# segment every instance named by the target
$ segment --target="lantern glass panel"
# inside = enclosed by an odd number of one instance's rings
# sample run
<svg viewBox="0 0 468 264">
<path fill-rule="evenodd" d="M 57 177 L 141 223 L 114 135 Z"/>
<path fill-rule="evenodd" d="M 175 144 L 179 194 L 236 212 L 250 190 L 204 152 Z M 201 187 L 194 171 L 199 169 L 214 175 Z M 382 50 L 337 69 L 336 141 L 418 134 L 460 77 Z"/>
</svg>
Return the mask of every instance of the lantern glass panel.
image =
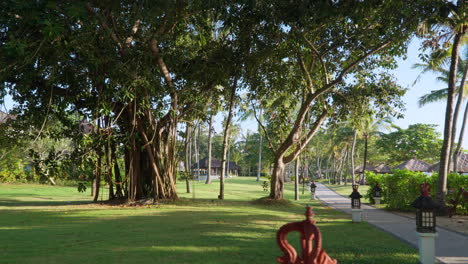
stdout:
<svg viewBox="0 0 468 264">
<path fill-rule="evenodd" d="M 416 219 L 417 231 L 423 233 L 428 233 L 435 232 L 436 222 L 436 220 L 434 212 L 432 209 L 417 209 L 416 212 Z"/>
<path fill-rule="evenodd" d="M 360 199 L 356 198 L 352 198 L 352 208 L 360 208 Z"/>
</svg>

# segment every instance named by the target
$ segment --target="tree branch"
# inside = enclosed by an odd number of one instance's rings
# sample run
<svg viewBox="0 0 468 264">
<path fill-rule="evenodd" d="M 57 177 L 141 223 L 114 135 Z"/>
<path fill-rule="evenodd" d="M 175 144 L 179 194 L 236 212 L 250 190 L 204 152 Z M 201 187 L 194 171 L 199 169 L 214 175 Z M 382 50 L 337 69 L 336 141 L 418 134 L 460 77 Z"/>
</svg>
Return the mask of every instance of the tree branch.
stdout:
<svg viewBox="0 0 468 264">
<path fill-rule="evenodd" d="M 302 33 L 302 36 L 303 38 L 319 60 L 321 65 L 324 72 L 324 78 L 325 84 L 327 84 L 329 83 L 328 74 L 327 68 L 323 60 L 323 57 L 310 40 L 307 39 L 304 33 Z"/>
<path fill-rule="evenodd" d="M 287 156 L 283 158 L 284 163 L 288 163 L 296 159 L 302 151 L 307 145 L 316 133 L 325 119 L 328 113 L 326 109 L 324 109 L 322 113 L 318 119 L 315 122 L 313 126 L 306 136 L 298 144 L 293 152 Z"/>
<path fill-rule="evenodd" d="M 274 150 L 272 142 L 269 136 L 265 127 L 259 119 L 257 115 L 257 112 L 255 107 L 253 103 L 252 102 L 252 107 L 254 112 L 254 116 L 256 120 L 261 127 L 263 131 L 268 142 L 268 147 L 274 154 Z M 259 132 L 260 134 L 260 131 Z"/>
<path fill-rule="evenodd" d="M 139 28 L 139 26 L 141 22 L 141 20 L 137 19 L 139 20 L 136 20 L 133 26 L 131 31 L 131 35 L 128 37 L 127 38 L 125 42 L 126 47 L 129 48 L 132 41 L 133 41 L 133 37 L 137 32 Z"/>
<path fill-rule="evenodd" d="M 298 61 L 301 69 L 304 75 L 306 75 L 306 80 L 307 86 L 309 90 L 310 93 L 314 93 L 313 84 L 313 82 L 310 74 L 306 66 L 300 53 L 298 53 Z"/>
</svg>

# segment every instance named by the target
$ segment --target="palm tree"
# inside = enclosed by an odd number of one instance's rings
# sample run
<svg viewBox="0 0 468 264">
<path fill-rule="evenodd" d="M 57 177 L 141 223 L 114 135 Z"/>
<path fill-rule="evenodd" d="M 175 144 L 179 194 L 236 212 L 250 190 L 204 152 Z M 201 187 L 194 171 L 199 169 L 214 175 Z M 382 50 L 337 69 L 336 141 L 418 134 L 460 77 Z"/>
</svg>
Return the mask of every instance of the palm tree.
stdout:
<svg viewBox="0 0 468 264">
<path fill-rule="evenodd" d="M 377 135 L 381 133 L 380 130 L 384 129 L 389 130 L 395 127 L 392 122 L 392 119 L 389 117 L 380 118 L 376 119 L 370 114 L 368 114 L 357 121 L 357 125 L 355 126 L 355 130 L 364 140 L 364 148 L 363 167 L 363 171 L 362 176 L 359 180 L 360 184 L 364 184 L 365 180 L 365 173 L 367 164 L 368 156 L 368 146 L 369 138 L 373 135 Z"/>
<path fill-rule="evenodd" d="M 450 149 L 453 156 L 449 156 L 449 164 L 453 163 L 455 172 L 457 169 L 458 157 L 461 152 L 461 148 L 464 136 L 464 131 L 467 120 L 468 102 L 465 108 L 465 112 L 462 124 L 462 128 L 459 135 L 458 144 L 456 150 L 454 147 L 459 113 L 463 102 L 464 97 L 468 94 L 467 76 L 468 74 L 468 47 L 465 47 L 465 54 L 464 59 L 460 57 L 459 60 L 457 74 L 457 78 L 461 78 L 456 91 L 457 95 L 457 100 L 454 111 L 451 132 Z M 449 60 L 449 56 L 445 56 L 444 59 L 437 59 L 429 63 L 423 64 L 415 64 L 412 68 L 421 68 L 423 73 L 430 71 L 441 74 L 436 79 L 448 84 L 449 82 L 449 76 L 450 72 L 444 66 L 448 64 Z M 433 102 L 441 101 L 448 98 L 448 88 L 444 88 L 432 91 L 428 94 L 422 96 L 419 100 L 420 107 Z"/>
<path fill-rule="evenodd" d="M 451 42 L 451 50 L 446 50 L 450 55 L 450 63 L 448 79 L 447 101 L 445 114 L 444 131 L 444 138 L 441 153 L 439 176 L 437 186 L 436 199 L 442 206 L 440 212 L 446 215 L 447 211 L 445 204 L 445 197 L 447 189 L 447 177 L 449 166 L 449 162 L 451 154 L 452 131 L 453 125 L 454 99 L 456 95 L 457 73 L 459 58 L 459 52 L 464 40 L 466 39 L 468 30 L 468 13 L 466 9 L 465 0 L 458 0 L 456 4 L 449 1 L 443 3 L 449 12 L 447 16 L 431 21 L 436 23 L 428 26 L 432 31 L 429 40 L 424 43 L 431 47 L 435 47 L 435 51 L 433 54 L 440 52 L 440 43 L 444 47 Z"/>
</svg>

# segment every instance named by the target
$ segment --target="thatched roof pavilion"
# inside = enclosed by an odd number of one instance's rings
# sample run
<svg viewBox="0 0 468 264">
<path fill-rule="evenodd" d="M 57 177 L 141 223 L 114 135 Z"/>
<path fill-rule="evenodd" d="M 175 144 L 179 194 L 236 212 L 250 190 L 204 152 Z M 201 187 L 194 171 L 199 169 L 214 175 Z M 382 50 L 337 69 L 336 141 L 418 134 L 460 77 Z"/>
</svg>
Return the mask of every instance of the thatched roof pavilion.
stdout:
<svg viewBox="0 0 468 264">
<path fill-rule="evenodd" d="M 391 167 L 387 165 L 383 164 L 381 164 L 376 167 L 375 168 L 375 169 L 377 173 L 385 174 L 386 173 L 390 173 L 391 171 Z"/>
<path fill-rule="evenodd" d="M 432 171 L 430 169 L 431 165 L 428 163 L 418 159 L 411 159 L 407 161 L 406 161 L 395 167 L 393 169 L 407 170 L 412 171 L 424 172 L 428 172 Z"/>
<path fill-rule="evenodd" d="M 468 154 L 461 154 L 460 156 L 459 154 L 457 169 L 457 173 L 468 173 Z M 430 171 L 433 171 L 438 172 L 440 167 L 440 162 L 435 164 L 430 167 Z M 450 172 L 453 172 L 453 161 L 452 161 L 449 168 Z"/>
<path fill-rule="evenodd" d="M 367 164 L 366 167 L 365 171 L 372 172 L 377 172 L 375 167 L 372 165 Z M 360 174 L 364 173 L 363 172 L 363 167 L 364 166 L 360 165 L 355 168 L 355 173 Z"/>
</svg>

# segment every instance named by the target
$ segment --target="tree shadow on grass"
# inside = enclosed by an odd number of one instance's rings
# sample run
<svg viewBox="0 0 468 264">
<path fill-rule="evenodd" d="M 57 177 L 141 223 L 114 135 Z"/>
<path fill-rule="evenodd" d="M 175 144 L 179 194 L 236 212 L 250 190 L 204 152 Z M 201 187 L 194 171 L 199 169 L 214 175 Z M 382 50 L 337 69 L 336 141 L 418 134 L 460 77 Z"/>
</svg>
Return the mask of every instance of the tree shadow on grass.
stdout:
<svg viewBox="0 0 468 264">
<path fill-rule="evenodd" d="M 38 198 L 36 199 L 43 199 L 45 200 L 25 201 L 23 199 L 5 198 L 0 198 L 0 206 L 11 207 L 30 207 L 53 206 L 59 206 L 78 205 L 82 205 L 91 204 L 94 202 L 90 199 L 89 201 L 85 200 L 65 201 L 56 201 L 45 198 L 36 197 Z M 31 197 L 35 197 L 32 194 Z"/>
<path fill-rule="evenodd" d="M 276 256 L 282 255 L 275 242 L 276 233 L 280 226 L 292 221 L 302 221 L 303 217 L 291 217 L 290 207 L 283 211 L 279 208 L 274 209 L 252 206 L 239 207 L 226 205 L 222 207 L 188 207 L 137 209 L 131 208 L 103 210 L 78 209 L 70 211 L 59 210 L 55 211 L 24 210 L 20 213 L 15 210 L 2 210 L 3 220 L 0 220 L 0 246 L 0 263 L 169 263 L 173 264 L 186 263 L 257 263 L 276 263 Z M 338 221 L 321 222 L 319 226 L 323 234 L 324 249 L 341 263 L 416 263 L 415 251 L 392 237 L 366 224 L 353 224 L 345 218 Z M 316 210 L 317 217 L 327 219 L 336 217 L 336 212 L 331 210 Z M 290 239 L 294 245 L 298 246 L 298 235 L 293 235 Z"/>
</svg>

